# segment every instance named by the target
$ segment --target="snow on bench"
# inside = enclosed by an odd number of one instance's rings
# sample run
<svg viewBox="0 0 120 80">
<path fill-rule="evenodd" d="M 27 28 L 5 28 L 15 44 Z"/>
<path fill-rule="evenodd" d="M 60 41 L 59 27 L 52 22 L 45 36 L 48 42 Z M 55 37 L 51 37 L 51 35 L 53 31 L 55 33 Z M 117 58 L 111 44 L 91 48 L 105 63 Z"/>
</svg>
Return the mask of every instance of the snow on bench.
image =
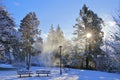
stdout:
<svg viewBox="0 0 120 80">
<path fill-rule="evenodd" d="M 37 69 L 36 74 L 38 74 L 39 77 L 39 74 L 47 74 L 47 77 L 49 73 L 50 75 L 50 71 L 48 70 L 38 70 Z"/>
<path fill-rule="evenodd" d="M 20 75 L 20 79 L 21 77 L 21 75 L 28 75 L 30 78 L 32 73 L 33 75 L 33 72 L 31 71 L 17 71 L 17 74 Z"/>
</svg>

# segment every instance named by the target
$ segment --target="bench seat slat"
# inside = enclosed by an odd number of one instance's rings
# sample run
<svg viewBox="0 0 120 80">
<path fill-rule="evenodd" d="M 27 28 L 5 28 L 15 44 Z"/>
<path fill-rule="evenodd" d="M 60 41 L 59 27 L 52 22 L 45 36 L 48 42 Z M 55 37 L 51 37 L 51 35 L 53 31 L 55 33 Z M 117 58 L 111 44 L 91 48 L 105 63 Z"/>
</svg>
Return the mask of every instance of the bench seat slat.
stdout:
<svg viewBox="0 0 120 80">
<path fill-rule="evenodd" d="M 46 70 L 38 70 L 37 69 L 36 74 L 38 74 L 39 77 L 39 74 L 47 74 L 47 77 L 49 73 L 50 75 L 50 71 Z"/>
<path fill-rule="evenodd" d="M 20 75 L 20 78 L 22 74 L 23 75 L 28 74 L 29 78 L 32 73 L 33 75 L 33 72 L 31 71 L 17 71 L 17 74 Z"/>
</svg>

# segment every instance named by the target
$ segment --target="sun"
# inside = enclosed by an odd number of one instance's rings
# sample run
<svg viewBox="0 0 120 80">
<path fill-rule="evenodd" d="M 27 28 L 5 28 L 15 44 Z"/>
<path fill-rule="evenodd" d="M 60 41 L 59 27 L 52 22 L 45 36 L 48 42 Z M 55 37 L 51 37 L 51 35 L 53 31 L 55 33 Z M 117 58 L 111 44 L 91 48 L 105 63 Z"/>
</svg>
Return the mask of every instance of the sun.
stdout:
<svg viewBox="0 0 120 80">
<path fill-rule="evenodd" d="M 87 33 L 86 36 L 87 38 L 91 38 L 92 36 L 92 34 L 91 33 Z"/>
</svg>

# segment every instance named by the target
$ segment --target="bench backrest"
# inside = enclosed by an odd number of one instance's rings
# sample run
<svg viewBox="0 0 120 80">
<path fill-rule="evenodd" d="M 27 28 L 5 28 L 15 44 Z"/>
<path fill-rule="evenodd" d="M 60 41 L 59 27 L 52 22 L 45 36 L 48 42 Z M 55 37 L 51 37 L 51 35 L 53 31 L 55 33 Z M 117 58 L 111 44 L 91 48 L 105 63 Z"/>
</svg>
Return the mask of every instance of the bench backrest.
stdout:
<svg viewBox="0 0 120 80">
<path fill-rule="evenodd" d="M 50 74 L 50 71 L 46 70 L 37 70 L 36 73 L 39 74 Z"/>
<path fill-rule="evenodd" d="M 17 71 L 17 74 L 31 74 L 33 72 L 31 71 Z"/>
</svg>

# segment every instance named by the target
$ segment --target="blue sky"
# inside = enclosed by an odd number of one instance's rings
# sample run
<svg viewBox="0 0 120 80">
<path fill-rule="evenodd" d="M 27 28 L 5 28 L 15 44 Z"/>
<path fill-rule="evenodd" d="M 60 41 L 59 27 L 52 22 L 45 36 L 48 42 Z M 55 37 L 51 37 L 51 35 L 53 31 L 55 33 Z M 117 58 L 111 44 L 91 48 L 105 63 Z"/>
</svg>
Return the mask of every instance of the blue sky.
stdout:
<svg viewBox="0 0 120 80">
<path fill-rule="evenodd" d="M 17 25 L 18 27 L 20 23 L 20 22 L 26 14 L 32 11 L 32 12 L 34 11 L 37 15 L 37 16 L 40 21 L 40 28 L 42 31 L 42 37 L 45 38 L 45 36 L 49 31 L 51 24 L 53 24 L 55 28 L 58 24 L 59 24 L 61 28 L 64 32 L 66 37 L 69 38 L 71 38 L 72 37 L 73 29 L 74 31 L 73 26 L 76 22 L 75 19 L 79 16 L 79 12 L 83 5 L 84 4 L 88 5 L 87 6 L 101 17 L 104 18 L 106 16 L 106 18 L 108 17 L 109 20 L 109 17 L 107 16 L 106 15 L 110 15 L 112 16 L 116 14 L 120 4 L 120 1 L 118 0 L 3 0 L 3 4 L 7 9 L 13 18 L 14 18 Z"/>
</svg>

